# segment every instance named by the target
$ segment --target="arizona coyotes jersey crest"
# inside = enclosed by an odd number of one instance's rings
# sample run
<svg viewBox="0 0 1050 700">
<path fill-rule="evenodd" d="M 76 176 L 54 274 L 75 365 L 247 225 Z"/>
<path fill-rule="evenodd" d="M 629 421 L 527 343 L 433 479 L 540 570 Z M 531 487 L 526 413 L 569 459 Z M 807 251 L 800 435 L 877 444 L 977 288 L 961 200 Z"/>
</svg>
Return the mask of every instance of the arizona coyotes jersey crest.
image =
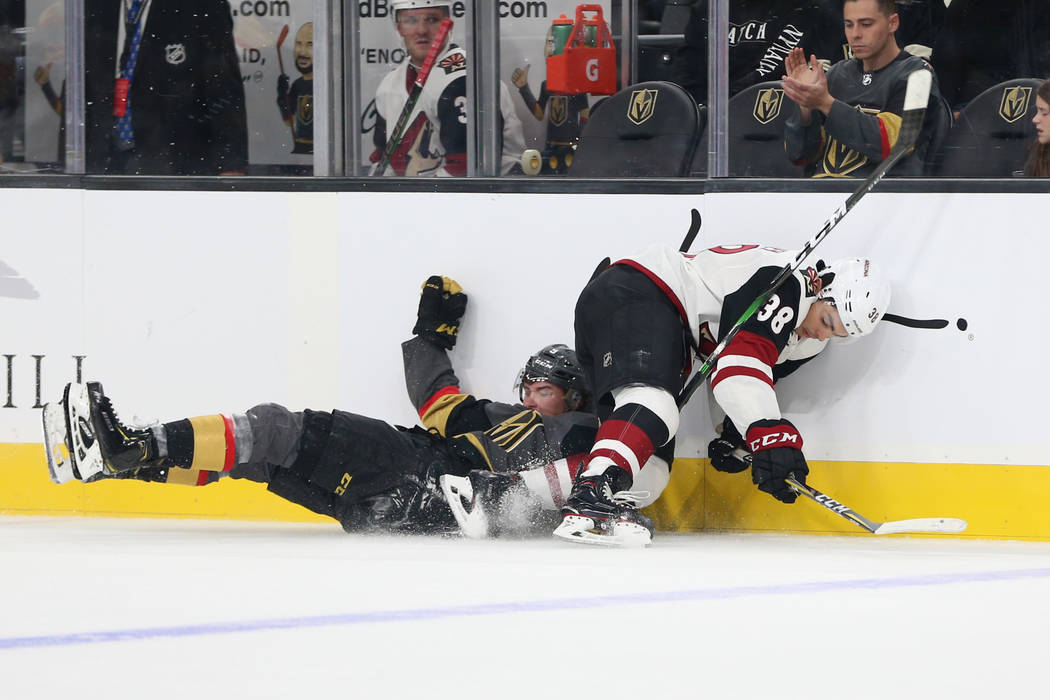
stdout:
<svg viewBox="0 0 1050 700">
<path fill-rule="evenodd" d="M 465 91 L 466 59 L 462 49 L 453 45 L 437 61 L 408 120 L 400 145 L 393 155 L 386 174 L 421 176 L 438 174 L 451 147 L 453 152 L 465 153 L 466 137 L 466 102 Z M 378 149 L 382 149 L 408 98 L 407 77 L 410 64 L 407 60 L 384 77 L 376 93 L 376 108 L 383 128 L 377 129 L 375 143 Z"/>
<path fill-rule="evenodd" d="M 640 254 L 616 263 L 630 266 L 646 274 L 667 295 L 691 333 L 701 358 L 705 358 L 758 297 L 769 288 L 779 272 L 796 258 L 797 252 L 756 245 L 736 245 L 711 248 L 691 256 L 666 246 L 651 246 Z M 804 361 L 816 355 L 825 347 L 826 341 L 800 338 L 794 331 L 817 299 L 818 286 L 815 268 L 801 268 L 795 272 L 741 328 L 720 356 L 711 379 L 715 397 L 741 430 L 759 419 L 781 417 L 774 392 L 774 366 L 782 363 Z"/>
</svg>

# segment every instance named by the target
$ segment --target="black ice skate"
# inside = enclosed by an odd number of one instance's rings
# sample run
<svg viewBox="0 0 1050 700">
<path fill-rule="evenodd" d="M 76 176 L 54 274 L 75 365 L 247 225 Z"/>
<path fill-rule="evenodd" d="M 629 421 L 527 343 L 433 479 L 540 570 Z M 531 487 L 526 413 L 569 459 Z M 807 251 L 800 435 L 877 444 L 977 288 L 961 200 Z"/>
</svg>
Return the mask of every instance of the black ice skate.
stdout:
<svg viewBox="0 0 1050 700">
<path fill-rule="evenodd" d="M 520 482 L 520 477 L 515 473 L 499 473 L 481 470 L 473 470 L 465 477 L 448 474 L 440 476 L 439 483 L 449 506 L 464 536 L 475 539 L 482 539 L 498 535 L 499 529 L 497 522 L 501 501 L 510 489 Z"/>
<path fill-rule="evenodd" d="M 568 499 L 562 509 L 563 520 L 553 533 L 557 537 L 572 542 L 611 546 L 646 546 L 651 544 L 653 524 L 651 519 L 639 513 L 636 508 L 637 496 L 628 491 L 614 491 L 612 472 L 618 468 L 612 467 L 602 474 L 590 476 L 578 476 Z"/>
<path fill-rule="evenodd" d="M 110 400 L 104 393 L 101 382 L 90 382 L 85 384 L 73 384 L 67 387 L 66 400 L 67 422 L 76 457 L 76 464 L 82 480 L 87 481 L 92 480 L 88 474 L 97 474 L 101 477 L 109 477 L 147 467 L 162 467 L 162 461 L 157 455 L 157 445 L 150 429 L 134 429 L 123 424 L 117 416 Z"/>
</svg>

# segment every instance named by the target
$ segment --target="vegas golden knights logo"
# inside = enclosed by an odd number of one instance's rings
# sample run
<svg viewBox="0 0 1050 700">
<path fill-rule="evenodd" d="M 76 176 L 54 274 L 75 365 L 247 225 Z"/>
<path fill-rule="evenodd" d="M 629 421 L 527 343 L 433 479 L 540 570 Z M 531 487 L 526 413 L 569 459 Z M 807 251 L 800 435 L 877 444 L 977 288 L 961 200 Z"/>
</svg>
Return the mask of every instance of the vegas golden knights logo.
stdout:
<svg viewBox="0 0 1050 700">
<path fill-rule="evenodd" d="M 835 139 L 830 139 L 823 162 L 824 177 L 845 177 L 867 163 L 867 157 Z"/>
<path fill-rule="evenodd" d="M 783 90 L 777 89 L 763 89 L 758 92 L 753 111 L 754 118 L 761 124 L 767 124 L 773 121 L 780 115 L 783 102 Z"/>
<path fill-rule="evenodd" d="M 312 101 L 313 95 L 300 95 L 298 101 L 297 107 L 298 119 L 303 124 L 311 124 L 313 115 L 312 114 L 313 106 Z"/>
<path fill-rule="evenodd" d="M 568 98 L 563 95 L 552 95 L 549 110 L 549 119 L 550 123 L 556 126 L 562 125 L 566 120 L 568 116 Z"/>
<path fill-rule="evenodd" d="M 654 113 L 658 90 L 636 90 L 632 92 L 628 108 L 628 117 L 635 125 L 640 125 L 652 117 Z"/>
<path fill-rule="evenodd" d="M 1032 89 L 1031 87 L 1025 87 L 1018 86 L 1004 89 L 999 110 L 999 114 L 1007 123 L 1012 123 L 1023 117 L 1028 110 Z"/>
</svg>

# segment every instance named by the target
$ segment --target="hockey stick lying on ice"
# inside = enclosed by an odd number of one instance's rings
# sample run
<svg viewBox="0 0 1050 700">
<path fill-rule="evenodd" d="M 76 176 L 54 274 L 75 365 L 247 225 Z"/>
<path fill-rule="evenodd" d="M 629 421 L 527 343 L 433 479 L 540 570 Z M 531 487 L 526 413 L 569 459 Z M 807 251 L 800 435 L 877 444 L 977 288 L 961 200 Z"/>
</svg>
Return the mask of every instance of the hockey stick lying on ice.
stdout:
<svg viewBox="0 0 1050 700">
<path fill-rule="evenodd" d="M 887 158 L 860 185 L 833 214 L 820 230 L 808 241 L 792 262 L 785 266 L 770 285 L 746 310 L 730 329 L 682 390 L 677 400 L 678 408 L 683 407 L 711 372 L 720 356 L 741 328 L 803 263 L 810 254 L 857 203 L 876 186 L 891 168 L 912 152 L 922 127 L 932 81 L 930 72 L 920 69 L 911 73 L 908 78 L 899 138 Z M 961 519 L 947 518 L 917 519 L 876 523 L 865 518 L 846 506 L 820 492 L 790 477 L 786 480 L 793 489 L 874 534 L 889 534 L 907 532 L 927 532 L 956 533 L 966 529 L 967 523 Z"/>
<path fill-rule="evenodd" d="M 816 502 L 835 513 L 876 535 L 911 533 L 957 533 L 965 531 L 968 525 L 965 520 L 954 518 L 922 518 L 891 521 L 880 523 L 868 519 L 841 503 L 809 486 L 799 482 L 793 477 L 789 476 L 785 481 L 796 492 Z"/>
<path fill-rule="evenodd" d="M 741 328 L 770 298 L 803 263 L 812 252 L 859 201 L 876 186 L 892 167 L 912 152 L 922 126 L 932 81 L 930 72 L 922 68 L 911 73 L 908 78 L 899 138 L 888 156 L 827 220 L 824 225 L 805 245 L 792 262 L 788 263 L 777 275 L 768 289 L 761 294 L 745 311 L 694 374 L 678 396 L 677 403 L 679 408 L 683 407 L 710 373 L 719 357 Z"/>
<path fill-rule="evenodd" d="M 399 146 L 403 137 L 409 118 L 413 111 L 436 60 L 453 26 L 451 18 L 446 17 L 441 24 L 409 94 L 404 107 L 388 138 L 386 145 L 373 172 L 373 176 L 382 176 L 389 164 L 392 156 Z"/>
</svg>

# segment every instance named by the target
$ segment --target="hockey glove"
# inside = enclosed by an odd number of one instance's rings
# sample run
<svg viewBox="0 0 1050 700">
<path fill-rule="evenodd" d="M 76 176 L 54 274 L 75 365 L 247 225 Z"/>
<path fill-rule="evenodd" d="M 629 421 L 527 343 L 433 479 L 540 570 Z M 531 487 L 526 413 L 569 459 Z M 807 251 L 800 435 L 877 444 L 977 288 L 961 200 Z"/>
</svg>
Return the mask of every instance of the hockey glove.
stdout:
<svg viewBox="0 0 1050 700">
<path fill-rule="evenodd" d="M 801 449 L 803 444 L 802 439 L 795 427 L 788 420 L 779 420 L 759 420 L 750 425 L 747 432 L 747 444 L 753 453 L 752 468 L 752 479 L 760 490 L 770 494 L 775 498 L 785 503 L 794 503 L 798 494 L 783 480 L 791 475 L 803 485 L 809 470 Z"/>
<path fill-rule="evenodd" d="M 712 465 L 716 470 L 728 473 L 738 473 L 748 468 L 751 463 L 751 455 L 744 440 L 735 427 L 731 419 L 727 416 L 723 423 L 722 435 L 709 443 L 708 454 Z"/>
<path fill-rule="evenodd" d="M 432 276 L 424 283 L 418 309 L 417 320 L 412 332 L 431 341 L 447 350 L 454 348 L 457 339 L 460 320 L 466 309 L 468 298 L 458 283 L 448 277 Z"/>
</svg>

